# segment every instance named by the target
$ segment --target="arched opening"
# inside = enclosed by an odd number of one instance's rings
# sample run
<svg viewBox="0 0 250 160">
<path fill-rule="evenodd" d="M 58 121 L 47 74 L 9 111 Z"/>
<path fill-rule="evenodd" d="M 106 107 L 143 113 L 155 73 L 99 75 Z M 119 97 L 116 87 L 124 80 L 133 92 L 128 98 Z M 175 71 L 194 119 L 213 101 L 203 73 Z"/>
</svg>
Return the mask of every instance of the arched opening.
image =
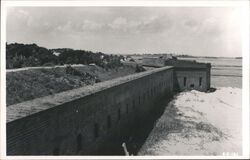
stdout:
<svg viewBox="0 0 250 160">
<path fill-rule="evenodd" d="M 78 134 L 77 139 L 77 151 L 78 153 L 81 149 L 82 151 L 82 135 L 80 134 Z"/>
</svg>

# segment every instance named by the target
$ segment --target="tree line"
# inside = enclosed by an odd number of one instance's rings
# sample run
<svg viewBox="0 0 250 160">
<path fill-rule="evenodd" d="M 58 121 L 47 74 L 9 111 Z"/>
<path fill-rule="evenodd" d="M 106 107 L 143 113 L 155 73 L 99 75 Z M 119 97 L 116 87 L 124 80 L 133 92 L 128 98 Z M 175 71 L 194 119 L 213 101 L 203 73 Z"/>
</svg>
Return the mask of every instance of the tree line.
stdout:
<svg viewBox="0 0 250 160">
<path fill-rule="evenodd" d="M 95 52 L 83 50 L 76 50 L 65 48 L 53 49 L 49 49 L 42 47 L 38 46 L 35 44 L 27 44 L 14 43 L 10 44 L 6 44 L 6 68 L 9 69 L 26 67 L 45 66 L 49 66 L 69 64 L 83 64 L 85 65 L 94 64 L 104 68 L 114 68 L 122 65 L 121 60 L 125 58 L 120 55 L 111 55 L 105 54 L 101 52 Z"/>
</svg>

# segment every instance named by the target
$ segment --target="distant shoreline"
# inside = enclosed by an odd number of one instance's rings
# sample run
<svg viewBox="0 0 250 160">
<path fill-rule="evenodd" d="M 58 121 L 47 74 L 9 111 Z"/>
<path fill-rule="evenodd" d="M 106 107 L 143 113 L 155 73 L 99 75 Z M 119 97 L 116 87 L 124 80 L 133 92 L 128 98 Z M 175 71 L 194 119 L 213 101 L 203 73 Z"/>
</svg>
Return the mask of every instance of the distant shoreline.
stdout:
<svg viewBox="0 0 250 160">
<path fill-rule="evenodd" d="M 137 53 L 135 54 L 123 54 L 121 55 L 128 56 L 158 56 L 156 57 L 167 55 L 171 55 L 178 58 L 202 58 L 215 59 L 219 59 L 223 58 L 228 59 L 242 59 L 242 57 L 224 57 L 208 56 L 200 56 L 184 55 L 173 54 L 169 53 L 171 54 L 167 53 L 144 53 L 146 54 L 141 53 Z"/>
<path fill-rule="evenodd" d="M 217 57 L 203 56 L 192 56 L 186 55 L 184 56 L 180 55 L 176 55 L 177 58 L 206 58 L 210 59 L 208 58 L 213 59 L 218 59 L 222 58 L 231 59 L 242 59 L 242 57 Z"/>
</svg>

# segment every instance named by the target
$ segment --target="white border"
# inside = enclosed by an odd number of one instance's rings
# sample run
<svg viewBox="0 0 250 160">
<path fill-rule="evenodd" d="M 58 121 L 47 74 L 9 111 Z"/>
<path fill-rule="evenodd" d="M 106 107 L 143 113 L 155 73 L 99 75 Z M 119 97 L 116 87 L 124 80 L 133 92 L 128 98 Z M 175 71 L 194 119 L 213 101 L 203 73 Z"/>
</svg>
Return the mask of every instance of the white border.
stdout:
<svg viewBox="0 0 250 160">
<path fill-rule="evenodd" d="M 6 106 L 6 89 L 5 91 L 6 85 L 6 78 L 5 61 L 5 57 L 6 49 L 5 51 L 6 33 L 6 8 L 2 6 L 4 6 L 3 2 L 1 2 L 1 46 L 0 65 L 1 65 L 0 70 L 1 75 L 0 78 L 1 85 L 0 100 L 0 115 L 1 113 L 0 120 L 0 142 L 0 160 L 3 155 L 6 155 L 6 133 Z"/>
<path fill-rule="evenodd" d="M 73 6 L 88 6 L 86 7 L 95 6 L 140 6 L 151 7 L 155 6 L 162 7 L 173 7 L 177 6 L 178 7 L 182 6 L 189 7 L 197 7 L 206 6 L 219 7 L 223 7 L 232 6 L 230 7 L 242 6 L 242 7 L 248 4 L 248 0 L 236 0 L 238 1 L 232 0 L 181 0 L 176 0 L 178 1 L 170 0 L 154 0 L 156 1 L 150 0 L 139 0 L 135 1 L 129 0 L 113 0 L 109 1 L 103 0 L 92 0 L 94 1 L 88 0 L 66 0 L 62 1 L 62 0 L 57 1 L 57 0 L 52 1 L 46 0 L 42 1 L 38 0 L 32 1 L 27 1 L 19 0 L 21 1 L 11 0 L 6 0 L 2 2 L 8 6 L 68 6 L 66 7 Z"/>
<path fill-rule="evenodd" d="M 249 132 L 249 121 L 250 123 L 249 112 L 250 101 L 249 99 L 250 95 L 249 94 L 250 90 L 249 85 L 250 80 L 249 77 L 250 72 L 249 65 L 250 60 L 249 53 L 249 8 L 249 3 L 248 6 L 244 9 L 242 10 L 242 14 L 246 16 L 244 18 L 243 15 L 241 21 L 242 39 L 242 43 L 243 69 L 243 85 L 242 92 L 243 90 L 242 103 L 243 107 L 242 108 L 242 119 L 243 123 L 242 124 L 243 130 L 242 135 L 243 155 L 250 155 L 249 150 L 249 146 L 250 142 L 249 137 L 250 133 Z"/>
<path fill-rule="evenodd" d="M 249 72 L 249 6 L 249 0 L 227 1 L 223 0 L 197 1 L 189 1 L 185 0 L 175 1 L 171 0 L 163 1 L 9 1 L 3 0 L 1 3 L 1 66 L 1 92 L 0 102 L 1 106 L 0 111 L 1 115 L 0 134 L 0 159 L 67 159 L 185 159 L 189 158 L 194 159 L 222 159 L 249 158 Z M 6 85 L 5 54 L 6 30 L 6 7 L 10 6 L 45 6 L 43 7 L 52 6 L 56 6 L 60 7 L 65 6 L 69 7 L 70 6 L 83 6 L 87 7 L 92 6 L 128 6 L 157 7 L 222 7 L 242 7 L 242 13 L 245 17 L 242 17 L 242 45 L 243 67 L 243 99 L 243 114 L 242 118 L 243 122 L 242 128 L 243 128 L 243 156 L 128 156 L 62 156 L 6 156 L 6 122 L 6 107 L 6 91 L 5 89 Z"/>
</svg>

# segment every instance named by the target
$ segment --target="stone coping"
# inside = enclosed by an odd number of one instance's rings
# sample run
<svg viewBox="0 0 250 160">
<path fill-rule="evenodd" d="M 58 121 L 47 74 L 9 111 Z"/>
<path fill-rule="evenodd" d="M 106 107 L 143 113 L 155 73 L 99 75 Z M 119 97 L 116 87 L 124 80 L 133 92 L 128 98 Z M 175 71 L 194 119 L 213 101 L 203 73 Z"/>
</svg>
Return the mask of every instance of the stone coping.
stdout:
<svg viewBox="0 0 250 160">
<path fill-rule="evenodd" d="M 133 74 L 122 77 L 117 78 L 87 86 L 62 92 L 56 94 L 38 98 L 31 100 L 19 103 L 12 105 L 6 107 L 7 112 L 7 116 L 6 119 L 7 123 L 15 120 L 20 119 L 47 109 L 55 107 L 64 103 L 68 102 L 87 96 L 98 92 L 127 82 L 141 78 L 151 74 L 159 72 L 173 68 L 172 66 L 166 66 L 168 67 L 164 67 Z"/>
</svg>

